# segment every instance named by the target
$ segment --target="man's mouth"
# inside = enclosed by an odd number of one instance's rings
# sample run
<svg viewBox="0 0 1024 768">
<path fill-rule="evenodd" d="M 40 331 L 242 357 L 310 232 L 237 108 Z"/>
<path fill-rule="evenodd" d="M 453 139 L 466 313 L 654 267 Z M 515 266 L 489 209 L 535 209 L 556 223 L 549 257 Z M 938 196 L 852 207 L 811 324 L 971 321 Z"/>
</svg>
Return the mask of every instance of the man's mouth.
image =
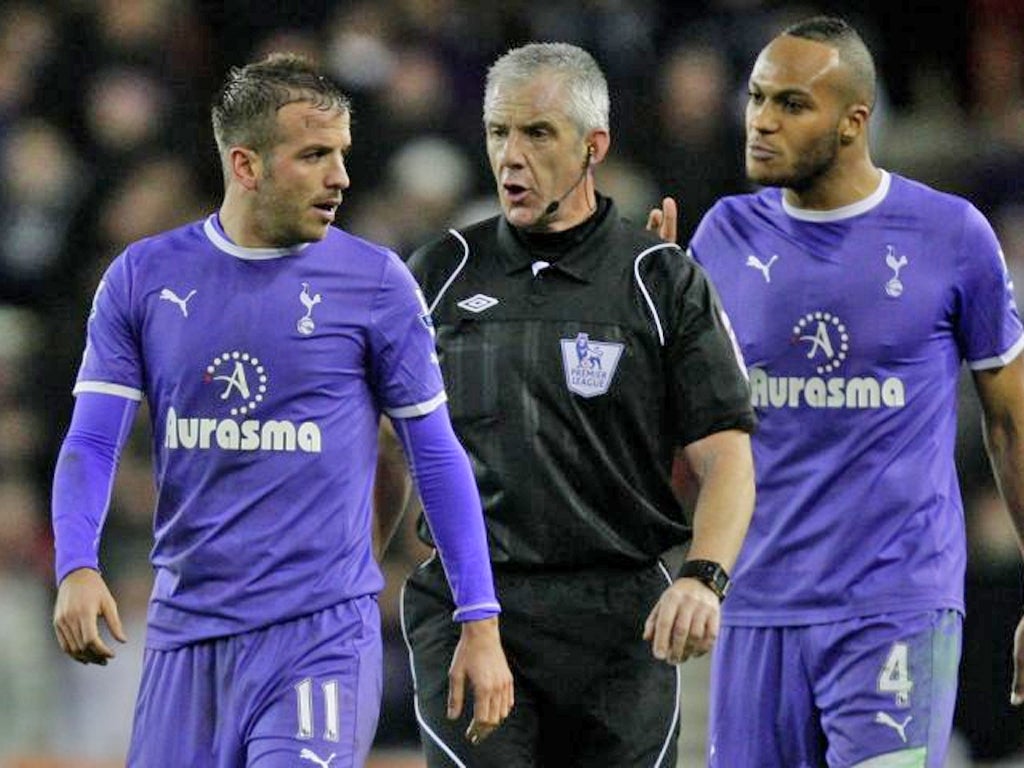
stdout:
<svg viewBox="0 0 1024 768">
<path fill-rule="evenodd" d="M 752 143 L 747 145 L 747 154 L 752 158 L 756 160 L 770 160 L 778 155 L 778 151 L 767 145 L 760 143 Z"/>
<path fill-rule="evenodd" d="M 504 183 L 502 186 L 506 197 L 511 203 L 516 204 L 522 203 L 529 192 L 528 188 L 520 184 L 514 183 Z"/>
<path fill-rule="evenodd" d="M 318 203 L 315 203 L 313 207 L 324 214 L 324 217 L 333 222 L 337 210 L 341 202 L 340 200 L 330 200 L 328 201 L 322 201 Z"/>
</svg>

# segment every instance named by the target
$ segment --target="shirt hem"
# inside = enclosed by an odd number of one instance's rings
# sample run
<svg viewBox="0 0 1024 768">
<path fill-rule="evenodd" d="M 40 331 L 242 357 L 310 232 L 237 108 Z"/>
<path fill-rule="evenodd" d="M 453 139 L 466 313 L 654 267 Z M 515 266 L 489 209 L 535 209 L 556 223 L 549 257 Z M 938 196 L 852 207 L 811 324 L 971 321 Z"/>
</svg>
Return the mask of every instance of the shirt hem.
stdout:
<svg viewBox="0 0 1024 768">
<path fill-rule="evenodd" d="M 233 620 L 223 620 L 204 626 L 204 630 L 189 636 L 159 637 L 161 630 L 150 617 L 147 622 L 145 649 L 157 651 L 171 651 L 189 646 L 262 631 L 272 627 L 290 623 L 326 611 L 332 610 L 343 603 L 368 597 L 377 598 L 377 590 L 350 595 L 307 610 L 262 621 L 254 621 L 250 624 L 245 623 L 243 619 Z M 179 609 L 164 610 L 165 617 L 159 622 L 161 626 L 194 626 L 203 622 L 203 614 Z M 151 603 L 150 614 L 154 610 Z"/>
<path fill-rule="evenodd" d="M 805 626 L 823 624 L 881 614 L 899 612 L 950 609 L 965 614 L 965 605 L 962 599 L 950 597 L 931 597 L 929 598 L 895 598 L 882 601 L 830 608 L 810 608 L 798 610 L 750 611 L 728 612 L 727 608 L 723 612 L 721 622 L 723 626 Z"/>
</svg>

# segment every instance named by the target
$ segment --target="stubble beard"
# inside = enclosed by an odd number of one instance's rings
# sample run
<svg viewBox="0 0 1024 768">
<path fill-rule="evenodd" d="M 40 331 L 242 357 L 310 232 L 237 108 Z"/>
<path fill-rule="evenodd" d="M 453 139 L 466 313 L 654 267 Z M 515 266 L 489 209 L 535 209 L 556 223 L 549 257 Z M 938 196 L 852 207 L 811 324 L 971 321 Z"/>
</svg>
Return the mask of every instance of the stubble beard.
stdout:
<svg viewBox="0 0 1024 768">
<path fill-rule="evenodd" d="M 257 217 L 264 239 L 272 243 L 272 247 L 287 248 L 304 243 L 321 240 L 325 233 L 315 232 L 309 226 L 305 226 L 303 215 L 308 211 L 295 198 L 280 194 L 274 189 L 272 193 L 264 197 L 259 207 L 259 213 Z"/>
<path fill-rule="evenodd" d="M 818 180 L 827 174 L 835 165 L 840 144 L 837 133 L 829 132 L 819 137 L 798 155 L 791 168 L 774 172 L 769 171 L 759 172 L 748 167 L 747 171 L 749 180 L 761 186 L 787 188 L 799 192 L 812 188 Z"/>
</svg>

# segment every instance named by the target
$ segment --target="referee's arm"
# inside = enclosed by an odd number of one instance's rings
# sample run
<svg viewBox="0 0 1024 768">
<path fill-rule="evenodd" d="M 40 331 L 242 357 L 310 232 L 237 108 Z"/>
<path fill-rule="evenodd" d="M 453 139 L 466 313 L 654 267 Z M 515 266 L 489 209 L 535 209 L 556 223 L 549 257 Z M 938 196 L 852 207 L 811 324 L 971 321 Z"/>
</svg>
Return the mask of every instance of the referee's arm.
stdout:
<svg viewBox="0 0 1024 768">
<path fill-rule="evenodd" d="M 693 524 L 693 537 L 688 556 L 688 560 L 705 560 L 718 563 L 728 572 L 734 565 L 751 519 L 755 499 L 754 472 L 749 434 L 739 430 L 723 430 L 692 442 L 682 452 L 696 485 Z M 670 663 L 682 663 L 692 656 L 699 656 L 709 652 L 718 634 L 720 622 L 720 598 L 700 580 L 685 577 L 677 579 L 662 595 L 645 622 L 644 639 L 651 641 L 654 656 Z"/>
</svg>

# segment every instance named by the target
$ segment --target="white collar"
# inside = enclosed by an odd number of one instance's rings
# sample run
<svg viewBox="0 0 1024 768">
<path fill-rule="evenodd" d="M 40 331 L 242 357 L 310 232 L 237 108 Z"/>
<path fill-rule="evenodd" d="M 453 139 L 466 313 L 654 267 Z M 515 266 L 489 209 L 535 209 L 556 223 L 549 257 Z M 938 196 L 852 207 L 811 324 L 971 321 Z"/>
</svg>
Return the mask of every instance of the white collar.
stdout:
<svg viewBox="0 0 1024 768">
<path fill-rule="evenodd" d="M 829 210 L 816 210 L 799 208 L 791 205 L 786 200 L 784 191 L 782 195 L 782 207 L 789 216 L 800 220 L 812 222 L 831 222 L 849 218 L 863 214 L 875 207 L 883 201 L 887 195 L 891 184 L 891 175 L 883 169 L 880 182 L 876 190 L 866 197 L 854 203 L 841 207 Z"/>
<path fill-rule="evenodd" d="M 288 248 L 256 247 L 245 247 L 235 244 L 222 233 L 216 221 L 217 213 L 210 215 L 204 223 L 203 230 L 212 244 L 220 250 L 231 255 L 244 260 L 265 260 L 277 258 L 294 254 L 311 244 L 309 243 L 301 243 Z"/>
</svg>

